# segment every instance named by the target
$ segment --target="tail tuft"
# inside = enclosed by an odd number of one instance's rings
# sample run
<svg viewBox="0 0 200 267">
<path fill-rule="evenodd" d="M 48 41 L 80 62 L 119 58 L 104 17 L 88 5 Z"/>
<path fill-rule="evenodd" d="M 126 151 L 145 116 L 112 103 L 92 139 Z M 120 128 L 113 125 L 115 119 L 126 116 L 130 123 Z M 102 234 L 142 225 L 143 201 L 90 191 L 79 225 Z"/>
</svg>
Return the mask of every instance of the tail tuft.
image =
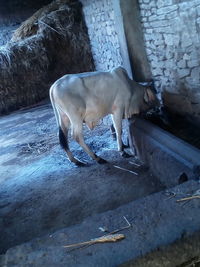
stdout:
<svg viewBox="0 0 200 267">
<path fill-rule="evenodd" d="M 67 138 L 64 133 L 62 129 L 61 128 L 60 126 L 59 129 L 59 138 L 60 144 L 63 149 L 68 150 L 69 148 Z"/>
</svg>

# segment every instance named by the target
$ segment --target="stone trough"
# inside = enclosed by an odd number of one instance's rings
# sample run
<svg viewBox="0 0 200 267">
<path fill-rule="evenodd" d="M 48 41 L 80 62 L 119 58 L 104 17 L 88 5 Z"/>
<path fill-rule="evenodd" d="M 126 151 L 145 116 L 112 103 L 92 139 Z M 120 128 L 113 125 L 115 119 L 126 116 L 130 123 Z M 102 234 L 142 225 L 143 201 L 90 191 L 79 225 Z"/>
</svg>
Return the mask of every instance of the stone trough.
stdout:
<svg viewBox="0 0 200 267">
<path fill-rule="evenodd" d="M 135 147 L 139 158 L 149 166 L 152 172 L 166 187 L 170 187 L 175 186 L 184 182 L 188 180 L 195 179 L 199 179 L 200 175 L 200 150 L 185 142 L 173 135 L 165 131 L 151 123 L 145 120 L 139 119 L 134 120 L 136 121 L 130 121 L 130 137 L 132 145 Z"/>
<path fill-rule="evenodd" d="M 44 234 L 30 241 L 8 249 L 7 252 L 0 257 L 0 266 L 97 266 L 118 266 L 123 263 L 126 266 L 132 266 L 135 260 L 143 256 L 152 251 L 167 245 L 171 245 L 176 241 L 184 237 L 188 237 L 195 234 L 199 236 L 200 226 L 200 199 L 195 199 L 185 202 L 178 202 L 176 201 L 192 195 L 200 189 L 199 176 L 200 178 L 200 151 L 197 149 L 146 121 L 138 119 L 130 122 L 130 138 L 131 143 L 136 145 L 137 154 L 149 169 L 149 174 L 151 173 L 160 180 L 162 185 L 159 190 L 153 190 L 148 194 L 144 194 L 138 198 L 130 197 L 128 201 L 121 201 L 118 207 L 113 206 L 110 210 L 106 209 L 88 216 L 77 222 L 69 223 L 68 227 L 60 227 L 59 230 L 49 231 L 49 234 Z M 119 232 L 125 235 L 124 239 L 115 243 L 104 243 L 81 247 L 65 248 L 62 246 L 90 240 L 101 236 L 107 233 L 101 232 L 100 229 L 105 228 L 109 232 L 126 227 L 128 222 L 132 226 Z M 192 251 L 188 249 L 191 253 L 184 253 L 180 252 L 182 256 L 176 255 L 176 264 L 166 265 L 163 261 L 161 266 L 176 266 L 199 256 L 200 252 L 200 239 L 197 238 L 196 245 Z M 110 200 L 107 193 L 101 201 L 105 201 L 104 207 Z M 127 178 L 125 182 L 118 185 L 122 191 L 126 183 L 131 183 Z M 112 192 L 112 200 L 116 193 L 120 194 L 116 187 L 115 192 Z M 144 264 L 139 266 L 156 266 L 154 261 L 153 265 Z M 52 216 L 51 221 L 55 221 Z M 191 242 L 188 246 L 192 247 Z M 112 185 L 109 190 L 112 191 Z M 83 171 L 86 175 L 87 171 Z M 141 175 L 138 179 L 142 179 Z"/>
</svg>

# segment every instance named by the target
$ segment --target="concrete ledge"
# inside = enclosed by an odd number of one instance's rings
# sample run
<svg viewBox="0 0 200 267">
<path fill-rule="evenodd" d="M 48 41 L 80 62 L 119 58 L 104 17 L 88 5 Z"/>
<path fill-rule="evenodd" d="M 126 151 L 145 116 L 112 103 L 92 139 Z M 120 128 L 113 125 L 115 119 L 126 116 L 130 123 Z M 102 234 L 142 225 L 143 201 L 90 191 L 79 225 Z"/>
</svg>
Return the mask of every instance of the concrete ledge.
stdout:
<svg viewBox="0 0 200 267">
<path fill-rule="evenodd" d="M 187 267 L 191 266 L 195 266 L 197 267 L 199 266 L 200 258 L 200 231 L 190 236 L 185 236 L 171 245 L 165 246 L 160 247 L 159 249 L 152 252 L 144 256 L 132 261 L 130 261 L 119 266 L 122 267 L 158 267 L 163 266 L 161 267 L 183 266 Z"/>
<path fill-rule="evenodd" d="M 178 203 L 176 200 L 193 193 L 200 187 L 199 181 L 189 181 L 171 189 L 176 196 L 171 198 L 163 191 L 132 202 L 122 206 L 114 210 L 99 214 L 84 220 L 81 224 L 69 227 L 42 238 L 38 238 L 32 241 L 10 249 L 7 252 L 1 259 L 2 266 L 21 266 L 19 267 L 28 266 L 86 266 L 107 267 L 116 266 L 130 260 L 135 259 L 163 245 L 169 244 L 180 238 L 184 235 L 189 235 L 200 230 L 200 199 L 194 199 L 187 203 L 187 205 L 182 205 L 182 202 Z M 123 218 L 124 215 L 132 225 L 132 227 L 122 232 L 126 238 L 120 242 L 99 244 L 94 245 L 80 249 L 70 250 L 62 247 L 65 245 L 89 240 L 102 235 L 98 228 L 104 226 L 112 231 L 125 225 Z"/>
<path fill-rule="evenodd" d="M 148 165 L 155 176 L 159 178 L 161 182 L 165 184 L 167 187 L 176 185 L 187 180 L 194 179 L 198 179 L 200 175 L 200 150 L 194 147 L 169 133 L 154 125 L 153 124 L 141 119 L 137 119 L 134 121 L 130 121 L 130 137 L 132 145 L 136 147 L 137 152 L 140 158 Z"/>
</svg>

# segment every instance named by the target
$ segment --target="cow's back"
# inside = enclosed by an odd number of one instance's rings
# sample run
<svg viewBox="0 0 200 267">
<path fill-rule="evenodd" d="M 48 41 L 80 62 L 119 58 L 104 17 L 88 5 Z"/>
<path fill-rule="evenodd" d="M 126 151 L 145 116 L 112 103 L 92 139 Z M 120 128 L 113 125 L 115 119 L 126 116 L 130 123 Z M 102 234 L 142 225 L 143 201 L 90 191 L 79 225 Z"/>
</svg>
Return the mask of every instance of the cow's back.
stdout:
<svg viewBox="0 0 200 267">
<path fill-rule="evenodd" d="M 129 79 L 126 71 L 120 67 L 108 72 L 93 72 L 74 74 L 69 74 L 64 76 L 55 82 L 53 86 L 55 93 L 56 97 L 58 100 L 60 107 L 65 108 L 75 107 L 85 109 L 87 114 L 96 112 L 96 116 L 99 118 L 107 114 L 111 113 L 113 104 L 120 105 L 120 101 L 124 104 L 130 96 L 130 92 Z"/>
<path fill-rule="evenodd" d="M 121 94 L 123 91 L 127 93 L 130 89 L 130 88 L 128 80 L 129 80 L 128 76 L 126 72 L 122 67 L 119 67 L 107 72 L 96 72 L 89 74 L 91 73 L 81 74 L 77 76 L 82 79 L 83 83 L 83 85 L 87 90 L 89 94 L 94 95 L 100 98 L 106 96 L 108 100 L 111 97 Z"/>
</svg>

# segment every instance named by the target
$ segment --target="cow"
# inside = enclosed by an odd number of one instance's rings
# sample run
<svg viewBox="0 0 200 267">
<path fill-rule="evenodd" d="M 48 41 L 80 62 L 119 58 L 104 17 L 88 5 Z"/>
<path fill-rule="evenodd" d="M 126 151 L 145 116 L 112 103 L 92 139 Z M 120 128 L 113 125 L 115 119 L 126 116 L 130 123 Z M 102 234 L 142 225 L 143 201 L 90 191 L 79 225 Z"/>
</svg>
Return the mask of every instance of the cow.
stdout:
<svg viewBox="0 0 200 267">
<path fill-rule="evenodd" d="M 88 146 L 84 141 L 82 129 L 84 123 L 92 130 L 104 116 L 111 114 L 117 138 L 118 150 L 123 156 L 127 155 L 124 150 L 124 146 L 122 142 L 122 119 L 126 119 L 130 118 L 134 115 L 147 110 L 155 104 L 157 100 L 155 93 L 149 88 L 143 86 L 137 83 L 133 80 L 129 78 L 127 73 L 124 68 L 119 67 L 107 72 L 100 71 L 75 74 L 67 74 L 56 81 L 50 88 L 50 99 L 52 104 L 59 130 L 59 139 L 61 147 L 66 151 L 69 160 L 79 166 L 85 165 L 84 163 L 75 158 L 69 148 L 68 141 L 68 132 L 70 125 L 73 137 L 88 155 L 98 163 L 100 164 L 107 163 L 104 159 L 96 155 Z"/>
</svg>

